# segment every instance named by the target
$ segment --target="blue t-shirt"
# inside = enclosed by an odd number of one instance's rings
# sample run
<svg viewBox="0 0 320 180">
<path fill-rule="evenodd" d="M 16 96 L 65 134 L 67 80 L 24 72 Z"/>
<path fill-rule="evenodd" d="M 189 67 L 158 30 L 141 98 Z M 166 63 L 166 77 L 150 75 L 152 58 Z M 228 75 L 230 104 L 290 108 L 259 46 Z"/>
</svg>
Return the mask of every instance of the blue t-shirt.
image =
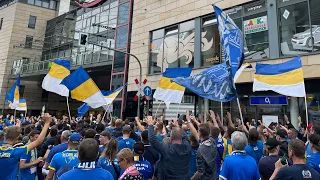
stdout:
<svg viewBox="0 0 320 180">
<path fill-rule="evenodd" d="M 98 166 L 94 165 L 94 162 L 90 162 L 86 163 L 79 163 L 79 165 L 73 169 L 68 172 L 67 172 L 60 177 L 59 180 L 68 180 L 72 179 L 83 180 L 90 180 L 88 179 L 94 180 L 98 179 L 101 180 L 112 180 L 113 178 L 111 174 L 106 170 L 105 170 Z"/>
<path fill-rule="evenodd" d="M 32 180 L 36 178 L 36 172 L 37 166 L 32 166 L 32 167 L 21 169 L 20 168 L 19 176 L 19 180 Z M 29 163 L 35 161 L 37 158 L 37 151 L 38 150 L 34 149 L 27 153 L 26 155 L 25 153 L 21 158 L 20 161 L 25 160 L 25 163 Z"/>
<path fill-rule="evenodd" d="M 6 126 L 13 126 L 15 125 L 11 123 L 8 118 L 5 118 L 5 122 Z"/>
<path fill-rule="evenodd" d="M 312 157 L 310 156 L 313 154 L 313 150 L 312 152 L 310 145 L 310 142 L 308 142 L 306 148 L 306 158 Z"/>
<path fill-rule="evenodd" d="M 220 156 L 223 156 L 224 150 L 224 143 L 222 138 L 218 138 L 215 140 L 217 147 L 217 148 L 219 151 L 218 153 L 217 151 L 216 162 L 217 166 L 216 167 L 216 173 L 217 179 L 219 178 L 221 167 L 222 161 L 222 157 Z"/>
<path fill-rule="evenodd" d="M 58 145 L 53 147 L 51 151 L 50 151 L 46 160 L 47 163 L 50 163 L 54 155 L 60 152 L 62 152 L 66 150 L 67 150 L 68 146 L 68 143 L 63 143 Z"/>
<path fill-rule="evenodd" d="M 190 178 L 193 177 L 194 173 L 195 175 L 196 169 L 197 171 L 196 165 L 197 151 L 198 147 L 192 147 L 191 155 L 189 163 L 189 176 Z"/>
<path fill-rule="evenodd" d="M 316 152 L 318 153 L 314 153 L 309 157 L 307 159 L 306 164 L 314 169 L 320 174 L 320 152 Z"/>
<path fill-rule="evenodd" d="M 160 134 L 157 134 L 156 137 L 160 143 L 161 142 L 162 142 L 164 138 L 164 136 Z"/>
<path fill-rule="evenodd" d="M 118 164 L 118 160 L 116 159 L 112 162 L 114 162 L 115 169 L 113 166 L 111 161 L 106 157 L 100 157 L 98 161 L 98 166 L 99 166 L 104 169 L 111 173 L 111 174 L 113 177 L 113 179 L 118 179 L 117 174 L 115 168 L 120 172 L 120 166 Z"/>
<path fill-rule="evenodd" d="M 134 163 L 137 170 L 143 175 L 144 179 L 145 180 L 152 179 L 153 173 L 152 167 L 150 163 L 151 162 L 146 161 L 142 156 L 135 156 L 134 159 Z"/>
<path fill-rule="evenodd" d="M 258 168 L 255 160 L 250 156 L 246 155 L 246 153 L 242 152 L 233 152 L 232 155 L 226 157 L 223 164 L 221 172 L 219 177 L 230 180 L 259 180 L 260 176 Z"/>
<path fill-rule="evenodd" d="M 2 144 L 0 147 L 0 179 L 3 180 L 11 180 L 16 179 L 16 178 L 18 171 L 19 164 L 19 160 L 28 153 L 28 149 L 27 146 L 25 146 L 14 148 L 5 144 Z"/>
<path fill-rule="evenodd" d="M 50 169 L 56 172 L 57 172 L 67 164 L 69 164 L 68 166 L 71 168 L 75 167 L 79 163 L 78 156 L 78 151 L 76 150 L 65 150 L 65 151 L 55 154 L 49 166 L 49 170 Z"/>
<path fill-rule="evenodd" d="M 127 139 L 122 139 L 118 141 L 118 151 L 120 151 L 125 148 L 129 148 L 129 149 L 133 150 L 133 146 L 135 143 L 135 141 L 133 139 L 129 138 Z"/>
<path fill-rule="evenodd" d="M 258 140 L 256 145 L 254 146 L 248 144 L 245 148 L 246 154 L 254 158 L 256 162 L 256 164 L 258 164 L 260 159 L 263 157 L 263 152 L 264 150 L 262 141 Z"/>
</svg>

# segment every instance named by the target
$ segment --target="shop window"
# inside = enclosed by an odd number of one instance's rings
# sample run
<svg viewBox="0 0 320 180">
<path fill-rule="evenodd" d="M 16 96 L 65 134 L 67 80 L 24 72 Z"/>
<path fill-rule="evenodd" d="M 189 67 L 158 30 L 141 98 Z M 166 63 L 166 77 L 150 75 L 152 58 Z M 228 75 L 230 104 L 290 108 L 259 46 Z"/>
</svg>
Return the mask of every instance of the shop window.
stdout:
<svg viewBox="0 0 320 180">
<path fill-rule="evenodd" d="M 202 24 L 203 24 L 203 28 L 201 30 L 201 65 L 204 66 L 211 66 L 214 64 L 219 64 L 220 62 L 220 37 L 217 22 L 214 16 L 209 18 L 204 18 Z"/>
<path fill-rule="evenodd" d="M 288 6 L 280 8 L 279 13 L 280 20 L 279 25 L 279 31 L 281 54 L 282 56 L 291 55 L 304 54 L 312 51 L 312 47 L 313 43 L 312 42 L 311 31 L 316 31 L 316 27 L 310 28 L 309 16 L 308 5 L 306 1 L 301 3 L 295 4 Z"/>
<path fill-rule="evenodd" d="M 313 50 L 319 52 L 320 50 L 320 1 L 318 0 L 310 0 L 310 12 L 312 28 L 312 37 L 311 42 L 313 45 Z"/>
<path fill-rule="evenodd" d="M 269 57 L 269 51 L 268 30 L 268 23 L 267 12 L 262 12 L 264 13 L 260 13 L 244 17 L 243 26 L 243 33 L 245 38 L 244 47 L 244 52 L 246 56 L 246 59 L 250 59 L 259 60 L 264 59 Z"/>
<path fill-rule="evenodd" d="M 194 20 L 192 20 L 187 22 L 179 24 L 179 34 L 178 53 L 178 59 L 179 67 L 193 67 L 194 65 L 194 41 L 195 33 L 194 28 L 195 24 Z"/>
<path fill-rule="evenodd" d="M 163 43 L 163 38 L 159 38 L 161 39 L 156 39 L 151 41 L 150 48 L 150 52 L 149 56 L 150 60 L 149 67 L 149 72 L 150 74 L 161 73 L 162 61 L 158 61 L 158 57 L 161 56 L 160 49 L 162 49 Z"/>
</svg>

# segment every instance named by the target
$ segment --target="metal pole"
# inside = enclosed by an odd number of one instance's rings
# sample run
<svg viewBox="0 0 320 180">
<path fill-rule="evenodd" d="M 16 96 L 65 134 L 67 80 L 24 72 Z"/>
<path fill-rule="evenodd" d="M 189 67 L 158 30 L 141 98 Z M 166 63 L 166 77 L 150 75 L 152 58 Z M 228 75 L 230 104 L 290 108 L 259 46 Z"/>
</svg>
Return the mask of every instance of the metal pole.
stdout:
<svg viewBox="0 0 320 180">
<path fill-rule="evenodd" d="M 237 102 L 240 115 L 241 121 L 242 121 L 242 125 L 244 125 L 244 123 L 241 109 L 239 99 L 237 96 Z"/>
<path fill-rule="evenodd" d="M 308 110 L 307 99 L 305 95 L 304 100 L 305 98 L 305 103 L 306 117 L 306 126 L 308 126 L 309 122 L 308 114 Z"/>
<path fill-rule="evenodd" d="M 112 50 L 116 52 L 123 53 L 131 56 L 135 58 L 139 65 L 140 72 L 139 79 L 139 91 L 141 92 L 142 80 L 142 66 L 140 60 L 133 54 L 114 49 L 100 44 L 98 44 L 94 42 L 88 42 L 88 44 L 90 44 L 102 47 L 107 49 Z M 140 105 L 141 93 L 137 96 L 139 97 L 138 100 L 137 116 L 140 117 Z"/>
<path fill-rule="evenodd" d="M 221 119 L 222 127 L 224 125 L 223 120 L 223 102 L 219 102 L 221 103 Z"/>
<path fill-rule="evenodd" d="M 72 120 L 70 110 L 68 98 L 68 95 L 66 98 L 68 111 L 69 119 L 70 122 Z"/>
</svg>

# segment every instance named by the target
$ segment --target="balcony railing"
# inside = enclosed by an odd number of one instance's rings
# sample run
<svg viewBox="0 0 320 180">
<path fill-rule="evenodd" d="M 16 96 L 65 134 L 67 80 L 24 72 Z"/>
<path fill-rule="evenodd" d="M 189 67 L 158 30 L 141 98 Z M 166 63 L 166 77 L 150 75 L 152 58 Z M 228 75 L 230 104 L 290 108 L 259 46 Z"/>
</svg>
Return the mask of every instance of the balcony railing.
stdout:
<svg viewBox="0 0 320 180">
<path fill-rule="evenodd" d="M 113 58 L 113 54 L 105 53 L 107 52 L 98 51 L 96 52 L 87 53 L 83 54 L 79 54 L 75 56 L 72 57 L 70 61 L 71 65 L 71 70 L 75 69 L 81 66 L 87 65 L 87 67 L 94 66 L 111 65 L 111 63 Z M 49 59 L 51 60 L 37 61 L 24 64 L 24 62 L 20 60 L 16 60 L 12 69 L 11 73 L 14 77 L 15 76 L 20 73 L 21 76 L 32 76 L 36 75 L 45 74 L 49 71 L 49 64 L 55 59 Z M 69 59 L 71 58 L 62 57 L 60 58 L 54 58 L 57 59 Z"/>
</svg>

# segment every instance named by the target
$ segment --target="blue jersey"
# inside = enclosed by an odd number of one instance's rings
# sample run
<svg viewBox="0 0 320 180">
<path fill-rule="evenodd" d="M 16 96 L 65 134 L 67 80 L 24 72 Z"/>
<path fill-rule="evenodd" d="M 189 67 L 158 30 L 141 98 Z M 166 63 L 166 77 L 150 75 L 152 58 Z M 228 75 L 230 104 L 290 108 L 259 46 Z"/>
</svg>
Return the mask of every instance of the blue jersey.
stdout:
<svg viewBox="0 0 320 180">
<path fill-rule="evenodd" d="M 214 141 L 216 142 L 217 150 L 219 150 L 219 152 L 217 152 L 216 165 L 217 163 L 216 170 L 217 168 L 216 172 L 217 180 L 219 177 L 220 171 L 223 157 L 224 151 L 224 142 L 222 138 L 218 138 Z"/>
<path fill-rule="evenodd" d="M 310 142 L 308 142 L 306 148 L 306 158 L 312 157 L 310 156 L 313 154 L 313 150 L 312 152 L 310 145 Z"/>
<path fill-rule="evenodd" d="M 94 165 L 94 162 L 87 162 L 89 163 L 83 162 L 85 163 L 79 163 L 79 165 L 73 169 L 66 173 L 62 175 L 59 179 L 60 180 L 68 180 L 72 179 L 81 180 L 98 180 L 96 179 L 103 180 L 112 180 L 113 178 L 111 174 L 106 170 L 105 170 L 98 166 Z"/>
<path fill-rule="evenodd" d="M 146 161 L 142 156 L 135 156 L 134 159 L 134 163 L 137 170 L 143 175 L 144 179 L 145 180 L 152 179 L 153 173 L 152 167 L 150 163 L 151 162 Z"/>
<path fill-rule="evenodd" d="M 251 145 L 248 144 L 245 148 L 246 154 L 254 158 L 257 164 L 258 164 L 260 159 L 263 157 L 263 152 L 264 150 L 262 141 L 258 140 L 256 145 L 255 146 Z"/>
<path fill-rule="evenodd" d="M 314 169 L 320 174 L 320 152 L 316 152 L 318 153 L 314 153 L 309 157 L 307 159 L 306 164 Z"/>
<path fill-rule="evenodd" d="M 36 165 L 28 168 L 20 169 L 19 176 L 19 180 L 34 180 L 36 177 L 36 173 L 37 167 Z M 37 158 L 37 151 L 38 150 L 34 149 L 29 152 L 21 157 L 20 161 L 25 161 L 25 163 L 30 163 L 36 160 Z"/>
<path fill-rule="evenodd" d="M 65 150 L 65 151 L 55 154 L 49 166 L 49 170 L 50 169 L 56 172 L 57 172 L 67 164 L 68 164 L 68 167 L 72 168 L 76 166 L 79 162 L 78 157 L 78 151 L 76 150 Z"/>
<path fill-rule="evenodd" d="M 6 126 L 13 126 L 15 125 L 11 123 L 7 117 L 5 120 L 5 121 Z"/>
<path fill-rule="evenodd" d="M 113 162 L 114 166 L 113 166 L 111 161 L 106 157 L 100 157 L 98 161 L 98 166 L 99 166 L 104 169 L 111 173 L 111 174 L 113 177 L 113 179 L 117 179 L 120 177 L 118 177 L 116 172 L 118 171 L 120 174 L 120 166 L 118 165 L 118 161 L 116 158 Z"/>
<path fill-rule="evenodd" d="M 196 169 L 197 171 L 196 165 L 197 151 L 198 147 L 192 147 L 191 155 L 189 163 L 189 176 L 190 178 L 193 177 L 194 173 L 195 175 Z"/>
<path fill-rule="evenodd" d="M 0 147 L 0 179 L 3 180 L 15 180 L 18 172 L 19 163 L 20 159 L 28 153 L 28 149 L 27 146 L 25 146 L 14 148 L 12 146 L 4 144 L 3 143 Z"/>
<path fill-rule="evenodd" d="M 234 180 L 259 180 L 260 176 L 258 168 L 255 160 L 250 156 L 249 156 L 242 152 L 235 152 L 231 155 L 226 157 L 223 164 L 222 169 L 220 173 L 220 177 L 223 179 Z"/>
<path fill-rule="evenodd" d="M 133 150 L 133 146 L 135 143 L 135 141 L 133 139 L 129 138 L 127 139 L 122 139 L 118 141 L 118 151 L 120 151 L 125 148 L 129 148 L 129 149 Z"/>
<path fill-rule="evenodd" d="M 60 144 L 56 146 L 53 147 L 51 151 L 50 151 L 46 160 L 46 162 L 50 164 L 51 161 L 54 155 L 60 152 L 62 152 L 66 150 L 67 150 L 68 146 L 68 143 L 63 143 L 61 144 Z"/>
</svg>

